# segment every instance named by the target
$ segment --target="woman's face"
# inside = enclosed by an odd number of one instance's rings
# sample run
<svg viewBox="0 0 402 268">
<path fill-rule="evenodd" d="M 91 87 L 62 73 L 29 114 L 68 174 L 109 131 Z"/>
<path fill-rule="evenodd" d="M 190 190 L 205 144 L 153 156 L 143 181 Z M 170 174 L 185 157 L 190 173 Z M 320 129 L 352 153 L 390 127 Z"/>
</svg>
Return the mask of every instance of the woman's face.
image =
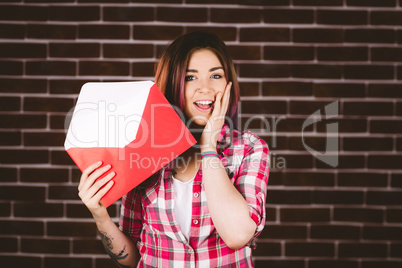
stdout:
<svg viewBox="0 0 402 268">
<path fill-rule="evenodd" d="M 223 93 L 227 83 L 223 67 L 218 58 L 213 52 L 207 49 L 203 49 L 194 52 L 191 56 L 187 68 L 186 73 L 184 90 L 185 92 L 185 107 L 184 111 L 187 117 L 192 119 L 196 125 L 205 126 L 212 113 L 216 96 L 219 91 Z"/>
</svg>

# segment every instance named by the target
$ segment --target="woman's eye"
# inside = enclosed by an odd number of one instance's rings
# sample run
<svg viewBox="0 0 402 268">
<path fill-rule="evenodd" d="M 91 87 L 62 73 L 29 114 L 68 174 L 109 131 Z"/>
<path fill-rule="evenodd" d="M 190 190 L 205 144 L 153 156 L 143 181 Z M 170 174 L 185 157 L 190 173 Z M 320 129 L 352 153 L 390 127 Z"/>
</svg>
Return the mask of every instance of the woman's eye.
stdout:
<svg viewBox="0 0 402 268">
<path fill-rule="evenodd" d="M 190 81 L 195 79 L 195 77 L 193 76 L 185 76 L 185 81 Z"/>
<path fill-rule="evenodd" d="M 214 79 L 218 79 L 222 78 L 222 76 L 218 74 L 214 74 L 216 75 L 212 75 L 213 80 Z"/>
</svg>

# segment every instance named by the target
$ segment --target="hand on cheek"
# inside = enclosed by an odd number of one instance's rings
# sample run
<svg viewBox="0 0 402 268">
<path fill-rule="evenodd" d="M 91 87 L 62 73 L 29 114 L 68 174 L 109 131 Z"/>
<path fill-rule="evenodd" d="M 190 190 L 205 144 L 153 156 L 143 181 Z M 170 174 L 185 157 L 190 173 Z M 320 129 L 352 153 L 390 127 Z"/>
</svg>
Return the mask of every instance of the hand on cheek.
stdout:
<svg viewBox="0 0 402 268">
<path fill-rule="evenodd" d="M 225 117 L 228 107 L 230 98 L 230 94 L 232 83 L 233 82 L 229 82 L 226 86 L 223 92 L 219 91 L 216 96 L 214 107 L 212 114 L 207 123 L 202 134 L 201 139 L 201 152 L 210 151 L 215 151 L 218 137 L 225 121 Z"/>
</svg>

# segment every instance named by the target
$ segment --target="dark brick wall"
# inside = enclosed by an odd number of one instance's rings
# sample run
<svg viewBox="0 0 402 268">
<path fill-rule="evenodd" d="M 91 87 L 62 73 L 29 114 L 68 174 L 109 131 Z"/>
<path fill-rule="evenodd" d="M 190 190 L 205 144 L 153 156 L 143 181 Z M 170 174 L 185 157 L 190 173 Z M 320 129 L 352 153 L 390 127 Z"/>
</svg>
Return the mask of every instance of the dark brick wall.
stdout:
<svg viewBox="0 0 402 268">
<path fill-rule="evenodd" d="M 234 57 L 241 84 L 241 121 L 270 143 L 272 168 L 267 199 L 267 223 L 254 254 L 256 267 L 316 268 L 327 267 L 365 268 L 378 267 L 402 267 L 402 0 L 221 0 L 217 1 L 193 0 L 113 1 L 97 0 L 2 0 L 0 6 L 0 267 L 113 267 L 99 241 L 89 213 L 77 197 L 77 187 L 80 173 L 63 150 L 65 116 L 73 106 L 81 86 L 87 81 L 124 81 L 152 79 L 153 66 L 165 45 L 174 38 L 189 31 L 204 30 L 215 32 L 226 42 Z M 318 109 L 324 116 L 324 107 L 338 100 L 339 115 L 318 121 L 303 129 L 306 119 Z M 321 154 L 326 151 L 339 158 L 339 165 L 332 167 L 307 151 L 306 144 Z M 338 124 L 339 135 L 326 133 L 329 124 Z M 110 206 L 110 213 L 117 222 L 118 204 Z M 339 144 L 339 148 L 327 148 L 326 141 Z"/>
</svg>

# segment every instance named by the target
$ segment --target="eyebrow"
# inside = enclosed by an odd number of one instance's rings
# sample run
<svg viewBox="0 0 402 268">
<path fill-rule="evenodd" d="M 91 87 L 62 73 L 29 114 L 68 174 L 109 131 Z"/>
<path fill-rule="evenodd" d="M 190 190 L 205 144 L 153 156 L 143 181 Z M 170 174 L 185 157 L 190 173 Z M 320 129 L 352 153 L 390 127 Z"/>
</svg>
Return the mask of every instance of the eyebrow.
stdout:
<svg viewBox="0 0 402 268">
<path fill-rule="evenodd" d="M 222 69 L 223 71 L 223 67 L 219 66 L 220 67 L 214 67 L 210 69 L 209 68 L 209 72 L 211 72 L 215 71 L 219 69 Z M 192 69 L 186 69 L 186 72 L 191 72 L 198 73 L 198 70 Z"/>
</svg>

